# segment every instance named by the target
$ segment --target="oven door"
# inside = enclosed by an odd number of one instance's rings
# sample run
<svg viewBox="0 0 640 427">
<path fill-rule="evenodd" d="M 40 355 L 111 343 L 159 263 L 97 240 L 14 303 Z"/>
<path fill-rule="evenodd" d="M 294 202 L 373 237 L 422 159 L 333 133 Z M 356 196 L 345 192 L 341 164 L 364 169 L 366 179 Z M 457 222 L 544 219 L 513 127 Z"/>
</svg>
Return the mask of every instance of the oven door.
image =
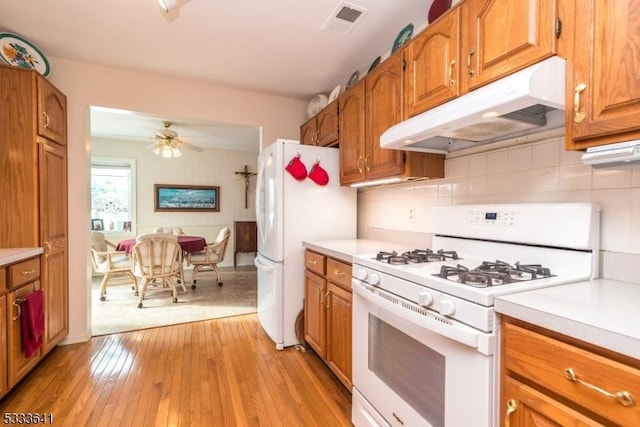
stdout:
<svg viewBox="0 0 640 427">
<path fill-rule="evenodd" d="M 445 320 L 440 316 L 432 314 L 421 307 L 369 286 L 353 278 L 353 368 L 354 402 L 352 412 L 352 421 L 356 427 L 380 425 L 380 416 L 392 426 L 413 426 L 422 425 L 438 427 L 468 426 L 487 427 L 492 425 L 492 406 L 495 401 L 494 378 L 494 356 L 480 353 L 474 344 L 481 340 L 477 334 L 487 335 L 470 327 Z"/>
</svg>

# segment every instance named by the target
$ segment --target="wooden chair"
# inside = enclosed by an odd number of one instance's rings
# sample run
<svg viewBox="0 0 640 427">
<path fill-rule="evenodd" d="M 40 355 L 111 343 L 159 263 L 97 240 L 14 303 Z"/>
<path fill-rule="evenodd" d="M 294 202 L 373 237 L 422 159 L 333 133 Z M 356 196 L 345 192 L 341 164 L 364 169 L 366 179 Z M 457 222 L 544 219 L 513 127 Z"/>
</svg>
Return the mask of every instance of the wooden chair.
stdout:
<svg viewBox="0 0 640 427">
<path fill-rule="evenodd" d="M 226 249 L 230 235 L 230 229 L 226 227 L 221 229 L 216 239 L 213 243 L 207 245 L 203 251 L 187 254 L 187 264 L 194 266 L 192 274 L 192 289 L 196 289 L 196 277 L 199 272 L 214 272 L 219 286 L 223 284 L 220 277 L 220 272 L 217 266 L 218 263 L 223 261 L 226 251 Z"/>
<path fill-rule="evenodd" d="M 158 233 L 173 234 L 177 236 L 185 234 L 182 229 L 181 227 L 173 226 L 168 226 L 166 227 L 157 227 L 154 229 L 154 233 Z"/>
<path fill-rule="evenodd" d="M 132 284 L 132 289 L 135 295 L 138 295 L 138 282 L 132 270 L 132 265 L 131 258 L 123 251 L 115 251 L 116 245 L 106 239 L 104 233 L 97 231 L 91 231 L 91 259 L 92 265 L 95 271 L 103 274 L 104 276 L 100 286 L 100 301 L 106 301 L 106 288 L 109 286 Z"/>
<path fill-rule="evenodd" d="M 177 291 L 175 286 L 174 277 L 181 277 L 182 263 L 182 251 L 175 235 L 160 233 L 151 233 L 138 236 L 132 253 L 134 266 L 133 273 L 142 279 L 138 302 L 138 308 L 142 308 L 143 304 L 142 302 L 148 289 L 150 283 L 158 284 L 159 281 L 163 285 L 157 289 L 171 292 L 174 304 L 178 301 L 177 296 Z M 186 291 L 183 280 L 182 285 L 184 290 Z"/>
</svg>

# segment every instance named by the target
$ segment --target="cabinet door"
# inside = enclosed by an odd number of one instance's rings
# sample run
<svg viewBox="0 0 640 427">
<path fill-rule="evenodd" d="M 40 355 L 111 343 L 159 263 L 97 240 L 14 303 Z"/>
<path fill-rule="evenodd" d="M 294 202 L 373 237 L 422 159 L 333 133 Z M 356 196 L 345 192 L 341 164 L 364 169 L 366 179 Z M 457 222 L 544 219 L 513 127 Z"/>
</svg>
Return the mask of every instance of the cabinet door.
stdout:
<svg viewBox="0 0 640 427">
<path fill-rule="evenodd" d="M 318 113 L 316 125 L 317 127 L 317 145 L 326 146 L 334 145 L 339 141 L 338 102 L 334 101 Z"/>
<path fill-rule="evenodd" d="M 330 368 L 347 388 L 351 389 L 352 383 L 352 293 L 337 285 L 330 282 L 328 284 L 325 311 L 326 309 L 327 339 L 326 352 L 325 359 Z"/>
<path fill-rule="evenodd" d="M 6 394 L 8 390 L 7 373 L 7 341 L 6 337 L 7 329 L 7 297 L 4 295 L 0 297 L 0 398 Z M 0 274 L 4 275 L 5 271 L 0 268 Z"/>
<path fill-rule="evenodd" d="M 38 138 L 40 150 L 40 206 L 41 240 L 44 251 L 42 258 L 42 285 L 45 296 L 45 329 L 44 350 L 45 354 L 50 350 L 68 334 L 68 283 L 67 260 L 68 252 L 67 243 L 67 162 L 66 147 L 51 143 L 43 138 Z"/>
<path fill-rule="evenodd" d="M 308 145 L 317 145 L 316 117 L 314 116 L 308 121 L 303 124 L 300 128 L 300 140 L 301 144 Z"/>
<path fill-rule="evenodd" d="M 316 352 L 320 357 L 324 358 L 325 354 L 325 342 L 326 336 L 324 303 L 326 284 L 325 279 L 307 270 L 305 272 L 305 291 L 304 318 L 305 340 Z"/>
<path fill-rule="evenodd" d="M 458 96 L 460 92 L 460 73 L 461 65 L 459 59 L 459 8 L 456 8 L 429 27 L 426 31 L 410 42 L 408 46 L 404 49 L 406 62 L 405 83 L 405 113 L 406 119 L 446 101 Z"/>
<path fill-rule="evenodd" d="M 512 427 L 570 426 L 600 426 L 600 424 L 554 400 L 550 397 L 507 376 L 504 384 L 501 410 L 503 421 L 502 425 Z"/>
<path fill-rule="evenodd" d="M 67 128 L 66 107 L 66 96 L 42 77 L 38 77 L 38 134 L 50 140 L 62 145 L 66 145 Z"/>
<path fill-rule="evenodd" d="M 384 149 L 380 147 L 380 137 L 382 133 L 392 126 L 400 122 L 403 118 L 402 51 L 397 54 L 393 55 L 374 70 L 365 80 L 365 124 L 366 128 L 365 135 L 365 159 L 364 163 L 366 179 L 376 179 L 399 175 L 404 172 L 404 152 L 399 150 Z"/>
<path fill-rule="evenodd" d="M 557 50 L 557 40 L 555 34 L 556 19 L 558 15 L 556 0 L 469 0 L 461 9 L 464 17 L 462 27 L 469 32 L 462 53 L 462 60 L 464 61 L 470 89 L 472 89 L 553 55 Z"/>
<path fill-rule="evenodd" d="M 573 139 L 568 138 L 567 148 L 579 149 L 601 144 L 640 138 L 640 86 L 638 82 L 638 70 L 640 66 L 640 57 L 635 54 L 638 50 L 638 15 L 640 11 L 640 0 L 616 1 L 590 0 L 576 2 L 576 33 L 573 60 L 567 76 L 567 123 L 571 123 L 570 131 Z M 599 140 L 589 140 L 597 136 Z"/>
<path fill-rule="evenodd" d="M 340 184 L 345 185 L 364 180 L 365 140 L 365 93 L 364 88 L 365 79 L 361 80 L 339 97 L 339 102 L 340 164 Z"/>
<path fill-rule="evenodd" d="M 7 364 L 8 368 L 7 370 L 8 386 L 12 387 L 32 369 L 40 360 L 41 348 L 29 358 L 26 358 L 22 347 L 21 334 L 21 324 L 19 306 L 18 300 L 25 297 L 35 289 L 39 289 L 39 282 L 35 281 L 18 288 L 7 294 Z"/>
</svg>

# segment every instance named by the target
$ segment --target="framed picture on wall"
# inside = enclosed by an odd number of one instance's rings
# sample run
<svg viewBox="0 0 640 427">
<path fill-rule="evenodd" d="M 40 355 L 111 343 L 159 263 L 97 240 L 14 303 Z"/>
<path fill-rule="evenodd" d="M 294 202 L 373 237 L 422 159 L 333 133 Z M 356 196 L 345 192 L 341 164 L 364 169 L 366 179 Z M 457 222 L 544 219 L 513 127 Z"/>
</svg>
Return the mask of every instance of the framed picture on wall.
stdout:
<svg viewBox="0 0 640 427">
<path fill-rule="evenodd" d="M 104 229 L 104 223 L 102 219 L 92 219 L 91 222 L 91 230 L 96 231 L 103 231 Z"/>
<path fill-rule="evenodd" d="M 170 212 L 219 212 L 220 208 L 219 198 L 220 196 L 220 190 L 218 186 L 173 185 L 163 184 L 154 184 L 155 212 L 165 211 Z"/>
</svg>

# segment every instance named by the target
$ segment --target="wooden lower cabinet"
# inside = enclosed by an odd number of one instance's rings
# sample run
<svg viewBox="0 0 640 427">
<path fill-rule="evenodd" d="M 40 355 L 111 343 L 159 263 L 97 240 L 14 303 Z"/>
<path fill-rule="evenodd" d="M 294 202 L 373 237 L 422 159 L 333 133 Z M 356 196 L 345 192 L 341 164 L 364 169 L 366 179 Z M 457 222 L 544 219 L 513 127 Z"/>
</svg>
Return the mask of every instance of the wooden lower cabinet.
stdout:
<svg viewBox="0 0 640 427">
<path fill-rule="evenodd" d="M 312 251 L 307 250 L 305 254 L 305 308 L 304 317 L 305 341 L 325 362 L 343 384 L 351 391 L 352 385 L 352 345 L 351 341 L 352 309 L 352 293 L 350 288 L 351 272 L 351 265 L 325 256 Z"/>
<path fill-rule="evenodd" d="M 7 299 L 6 295 L 0 296 L 0 398 L 6 394 L 8 390 L 7 373 L 7 342 L 6 338 L 7 326 L 7 318 L 6 303 Z M 0 269 L 0 274 L 4 275 L 4 270 Z"/>
<path fill-rule="evenodd" d="M 625 426 L 640 425 L 640 361 L 514 319 L 506 318 L 502 320 L 502 383 L 500 407 L 502 425 L 511 427 L 556 426 Z"/>
</svg>

